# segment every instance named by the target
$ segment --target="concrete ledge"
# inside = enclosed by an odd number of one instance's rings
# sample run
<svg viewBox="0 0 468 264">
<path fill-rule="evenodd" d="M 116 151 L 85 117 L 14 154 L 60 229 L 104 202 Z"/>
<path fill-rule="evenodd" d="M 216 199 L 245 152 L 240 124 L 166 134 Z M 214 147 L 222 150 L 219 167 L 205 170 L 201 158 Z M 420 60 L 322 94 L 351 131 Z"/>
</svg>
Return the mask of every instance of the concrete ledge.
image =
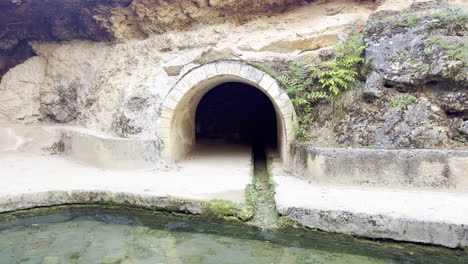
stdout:
<svg viewBox="0 0 468 264">
<path fill-rule="evenodd" d="M 84 193 L 80 199 L 87 200 L 86 193 L 91 195 L 89 199 L 99 199 L 94 196 L 93 192 L 109 194 L 122 193 L 132 194 L 137 199 L 148 197 L 172 197 L 184 200 L 209 201 L 214 199 L 230 201 L 234 203 L 245 203 L 244 189 L 252 181 L 249 173 L 251 169 L 251 153 L 249 147 L 228 148 L 222 149 L 218 146 L 209 146 L 197 148 L 197 154 L 182 162 L 175 168 L 167 169 L 166 167 L 158 169 L 152 168 L 125 170 L 105 169 L 87 165 L 63 155 L 38 154 L 13 151 L 0 151 L 1 182 L 0 199 L 10 205 L 9 209 L 21 209 L 23 206 L 14 206 L 2 197 L 17 197 L 37 193 L 45 193 L 52 195 L 50 205 L 68 203 L 70 198 L 64 194 L 70 192 Z M 40 206 L 48 205 L 47 196 L 38 196 L 36 200 L 33 196 L 27 196 L 25 202 L 34 206 L 35 201 L 44 201 Z M 57 191 L 59 199 L 54 196 Z M 214 164 L 218 166 L 209 166 Z"/>
<path fill-rule="evenodd" d="M 378 189 L 367 190 L 314 185 L 290 176 L 283 176 L 277 170 L 274 174 L 274 180 L 277 184 L 275 199 L 278 212 L 283 215 L 308 227 L 326 231 L 373 238 L 386 238 L 402 241 L 417 242 L 453 247 L 468 247 L 468 195 L 428 192 L 393 191 Z"/>
<path fill-rule="evenodd" d="M 6 195 L 0 196 L 0 213 L 32 208 L 68 204 L 109 204 L 128 205 L 147 208 L 186 212 L 194 214 L 200 214 L 204 212 L 206 202 L 180 199 L 173 197 L 164 197 L 153 195 L 123 192 L 115 192 L 100 190 L 70 190 L 66 191 L 60 190 L 54 191 L 36 192 L 14 195 Z"/>
<path fill-rule="evenodd" d="M 320 148 L 298 146 L 292 156 L 291 169 L 297 177 L 312 183 L 320 184 L 393 188 L 463 192 L 468 192 L 468 150 L 381 150 L 357 149 Z"/>
<path fill-rule="evenodd" d="M 123 138 L 115 137 L 78 127 L 60 126 L 31 126 L 9 125 L 2 125 L 0 128 L 0 151 L 17 151 L 40 154 L 42 153 L 55 154 L 62 153 L 72 158 L 96 167 L 114 169 L 124 169 L 145 168 L 154 167 L 157 163 L 159 158 L 160 146 L 159 141 L 155 140 L 145 140 L 130 138 Z"/>
<path fill-rule="evenodd" d="M 155 166 L 159 161 L 159 145 L 158 141 L 154 140 L 128 139 L 111 137 L 104 137 L 92 135 L 79 131 L 67 129 L 61 129 L 62 140 L 64 147 L 64 154 L 73 158 L 87 163 L 100 168 L 125 169 L 146 168 Z"/>
</svg>

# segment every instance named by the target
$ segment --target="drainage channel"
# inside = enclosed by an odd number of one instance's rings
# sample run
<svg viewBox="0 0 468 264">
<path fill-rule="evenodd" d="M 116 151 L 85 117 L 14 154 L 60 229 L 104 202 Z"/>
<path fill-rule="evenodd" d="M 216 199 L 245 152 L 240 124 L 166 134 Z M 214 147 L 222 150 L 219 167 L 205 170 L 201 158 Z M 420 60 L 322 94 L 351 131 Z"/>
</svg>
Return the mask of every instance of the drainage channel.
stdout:
<svg viewBox="0 0 468 264">
<path fill-rule="evenodd" d="M 277 225 L 277 220 L 278 216 L 274 199 L 274 184 L 270 179 L 270 175 L 268 169 L 268 159 L 266 153 L 266 149 L 263 144 L 253 145 L 253 150 L 254 172 L 252 184 L 250 191 L 250 197 L 255 213 L 253 219 L 254 224 L 262 228 L 275 228 Z"/>
</svg>

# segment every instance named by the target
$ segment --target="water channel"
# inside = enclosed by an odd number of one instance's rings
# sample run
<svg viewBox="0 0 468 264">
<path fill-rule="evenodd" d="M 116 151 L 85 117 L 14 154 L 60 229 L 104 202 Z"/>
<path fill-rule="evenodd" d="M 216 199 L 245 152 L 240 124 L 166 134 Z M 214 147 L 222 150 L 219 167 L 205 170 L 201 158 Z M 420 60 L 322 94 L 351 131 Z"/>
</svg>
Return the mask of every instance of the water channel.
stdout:
<svg viewBox="0 0 468 264">
<path fill-rule="evenodd" d="M 171 215 L 144 213 L 140 211 L 105 210 L 95 207 L 72 209 L 37 216 L 20 218 L 0 222 L 0 264 L 19 263 L 153 263 L 217 263 L 341 263 L 467 263 L 467 255 L 462 250 L 420 251 L 407 248 L 404 244 L 400 247 L 388 247 L 367 243 L 329 238 L 319 238 L 312 235 L 263 231 L 254 228 L 189 220 Z"/>
</svg>

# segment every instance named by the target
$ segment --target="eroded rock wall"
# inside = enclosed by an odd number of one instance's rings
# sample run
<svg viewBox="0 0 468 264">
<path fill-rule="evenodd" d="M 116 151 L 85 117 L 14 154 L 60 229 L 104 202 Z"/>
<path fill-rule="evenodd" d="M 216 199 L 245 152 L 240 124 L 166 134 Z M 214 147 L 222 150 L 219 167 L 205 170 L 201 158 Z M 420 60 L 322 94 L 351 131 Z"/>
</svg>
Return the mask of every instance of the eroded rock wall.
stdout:
<svg viewBox="0 0 468 264">
<path fill-rule="evenodd" d="M 6 63 L 0 63 L 0 76 L 10 68 L 24 61 L 19 59 L 15 56 L 15 51 L 29 41 L 56 41 L 87 40 L 103 42 L 112 41 L 124 41 L 135 38 L 142 39 L 152 34 L 159 34 L 173 30 L 182 31 L 189 30 L 201 25 L 231 23 L 244 23 L 260 17 L 264 17 L 282 13 L 293 7 L 312 1 L 308 0 L 265 0 L 243 1 L 194 0 L 5 0 L 0 3 L 0 55 Z"/>
<path fill-rule="evenodd" d="M 372 2 L 340 1 L 320 1 L 316 3 L 305 3 L 299 8 L 292 8 L 270 17 L 266 17 L 270 12 L 263 13 L 261 19 L 250 19 L 238 24 L 225 21 L 224 17 L 211 23 L 208 17 L 200 15 L 208 25 L 191 26 L 177 31 L 161 32 L 169 30 L 147 29 L 143 39 L 128 39 L 124 41 L 109 43 L 78 40 L 65 42 L 49 42 L 29 41 L 32 48 L 37 55 L 12 69 L 4 76 L 0 86 L 1 121 L 19 123 L 48 122 L 66 124 L 74 124 L 120 136 L 152 138 L 156 136 L 156 126 L 159 113 L 159 106 L 166 93 L 180 77 L 191 68 L 203 63 L 221 59 L 239 59 L 283 66 L 295 58 L 314 58 L 322 48 L 330 48 L 350 33 L 364 27 L 367 17 L 375 6 Z M 210 1 L 209 11 L 214 8 L 220 12 L 233 12 L 232 8 L 248 5 L 259 12 L 264 8 L 288 6 L 297 1 L 268 1 L 220 2 Z M 178 1 L 170 5 L 161 1 L 160 11 L 167 9 L 175 12 Z M 137 22 L 148 27 L 163 25 L 157 21 Z M 23 104 L 32 105 L 31 109 L 18 111 Z M 127 9 L 134 8 L 140 2 L 134 1 Z M 35 71 L 34 75 L 29 76 L 28 71 Z M 142 19 L 151 19 L 142 14 Z M 271 8 L 271 12 L 277 12 L 275 8 Z M 199 7 L 201 13 L 205 7 Z M 244 14 L 247 10 L 238 13 Z"/>
<path fill-rule="evenodd" d="M 157 137 L 156 129 L 161 103 L 168 91 L 181 76 L 195 66 L 220 59 L 238 59 L 262 64 L 281 71 L 291 61 L 318 62 L 332 54 L 334 45 L 356 31 L 364 30 L 367 47 L 366 56 L 370 70 L 366 82 L 336 103 L 334 107 L 322 106 L 317 107 L 318 120 L 309 141 L 316 146 L 391 148 L 431 148 L 464 147 L 468 131 L 467 112 L 466 65 L 443 54 L 438 42 L 433 42 L 427 50 L 423 47 L 435 37 L 454 43 L 466 43 L 466 25 L 452 27 L 436 16 L 448 10 L 448 2 L 464 6 L 463 1 L 416 0 L 412 1 L 390 0 L 381 2 L 369 1 L 155 1 L 148 0 L 120 1 L 67 1 L 53 8 L 66 8 L 70 13 L 62 13 L 80 22 L 80 27 L 70 27 L 65 19 L 61 27 L 56 26 L 59 14 L 49 16 L 46 29 L 57 33 L 35 31 L 30 34 L 20 27 L 30 27 L 24 22 L 12 23 L 41 7 L 36 1 L 3 4 L 1 23 L 7 24 L 0 36 L 4 51 L 21 42 L 27 52 L 0 55 L 0 70 L 6 71 L 16 63 L 26 61 L 9 70 L 3 77 L 0 84 L 0 122 L 28 124 L 42 122 L 78 125 L 119 136 L 150 138 Z M 92 31 L 91 25 L 99 25 L 99 30 Z M 44 5 L 52 5 L 53 0 L 47 0 Z M 78 6 L 82 7 L 81 13 L 73 9 Z M 107 14 L 100 17 L 98 11 Z"/>
<path fill-rule="evenodd" d="M 370 71 L 362 85 L 344 95 L 332 106 L 328 105 L 317 107 L 318 123 L 314 126 L 311 141 L 315 146 L 359 147 L 393 149 L 414 148 L 466 148 L 468 141 L 468 59 L 466 53 L 468 49 L 468 16 L 465 9 L 455 6 L 451 6 L 445 1 L 416 1 L 405 9 L 379 11 L 372 14 L 364 31 L 364 38 L 366 45 L 366 58 Z"/>
</svg>

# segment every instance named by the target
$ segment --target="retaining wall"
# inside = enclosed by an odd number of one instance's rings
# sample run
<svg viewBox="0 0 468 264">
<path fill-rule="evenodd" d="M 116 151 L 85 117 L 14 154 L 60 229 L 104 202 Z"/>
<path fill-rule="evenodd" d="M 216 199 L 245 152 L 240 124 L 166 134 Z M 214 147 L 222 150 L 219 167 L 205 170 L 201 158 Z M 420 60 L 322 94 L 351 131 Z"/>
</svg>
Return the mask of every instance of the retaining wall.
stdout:
<svg viewBox="0 0 468 264">
<path fill-rule="evenodd" d="M 74 159 L 96 167 L 112 169 L 130 169 L 152 167 L 159 161 L 159 152 L 160 144 L 158 140 L 143 140 L 135 138 L 123 138 L 115 137 L 81 128 L 64 126 L 26 126 L 4 125 L 0 127 L 0 151 L 21 151 L 33 153 L 47 153 L 57 154 L 61 153 Z"/>
<path fill-rule="evenodd" d="M 463 192 L 468 192 L 468 150 L 425 150 L 421 149 L 409 150 L 350 149 L 330 148 L 322 148 L 298 146 L 292 154 L 291 169 L 297 177 L 315 184 L 356 186 L 365 187 L 376 187 L 446 191 Z"/>
</svg>

